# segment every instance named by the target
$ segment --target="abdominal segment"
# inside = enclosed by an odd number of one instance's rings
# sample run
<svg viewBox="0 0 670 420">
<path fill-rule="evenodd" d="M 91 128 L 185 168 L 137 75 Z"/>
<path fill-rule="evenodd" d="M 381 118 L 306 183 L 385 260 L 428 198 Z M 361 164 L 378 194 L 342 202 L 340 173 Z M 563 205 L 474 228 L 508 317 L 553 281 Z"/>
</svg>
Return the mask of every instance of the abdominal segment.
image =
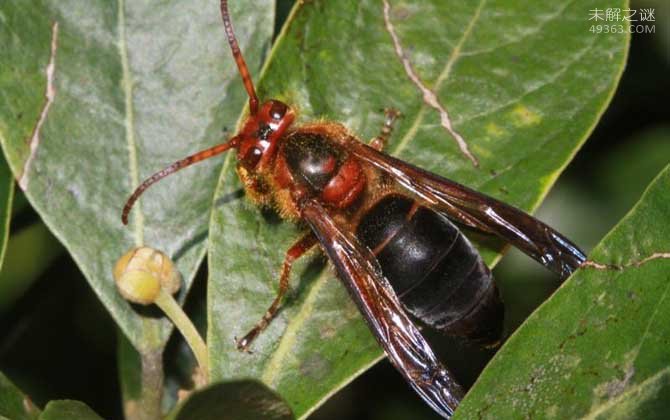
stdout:
<svg viewBox="0 0 670 420">
<path fill-rule="evenodd" d="M 391 284 L 408 312 L 429 326 L 454 336 L 461 336 L 485 345 L 495 343 L 500 339 L 504 310 L 491 273 L 476 250 L 458 228 L 443 215 L 430 209 L 407 197 L 393 194 L 382 198 L 365 213 L 357 227 L 357 235 L 375 254 L 384 274 Z"/>
</svg>

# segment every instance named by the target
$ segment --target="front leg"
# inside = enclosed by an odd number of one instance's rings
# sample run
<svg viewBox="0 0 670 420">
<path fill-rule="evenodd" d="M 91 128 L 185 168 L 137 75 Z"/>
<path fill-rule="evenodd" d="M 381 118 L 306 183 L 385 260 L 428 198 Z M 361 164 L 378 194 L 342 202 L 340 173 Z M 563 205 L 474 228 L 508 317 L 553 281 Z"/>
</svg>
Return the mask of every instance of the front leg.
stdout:
<svg viewBox="0 0 670 420">
<path fill-rule="evenodd" d="M 283 297 L 288 289 L 290 275 L 292 264 L 295 260 L 299 258 L 312 248 L 318 241 L 311 231 L 303 236 L 295 243 L 287 251 L 280 276 L 279 289 L 276 297 L 260 321 L 241 339 L 236 341 L 237 349 L 243 351 L 247 351 L 251 343 L 269 324 L 276 315 Z"/>
</svg>

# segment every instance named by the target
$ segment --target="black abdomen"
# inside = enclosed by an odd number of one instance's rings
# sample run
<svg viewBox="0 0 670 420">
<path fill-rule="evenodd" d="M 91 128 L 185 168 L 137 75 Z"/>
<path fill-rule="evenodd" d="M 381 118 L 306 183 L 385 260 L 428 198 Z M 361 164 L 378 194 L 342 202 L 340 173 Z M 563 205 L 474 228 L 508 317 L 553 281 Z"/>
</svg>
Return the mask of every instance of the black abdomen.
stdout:
<svg viewBox="0 0 670 420">
<path fill-rule="evenodd" d="M 444 216 L 405 197 L 397 195 L 391 195 L 383 198 L 366 213 L 357 227 L 357 235 L 375 254 L 385 275 L 392 285 L 408 312 L 428 325 L 452 335 L 462 336 L 488 344 L 495 342 L 500 338 L 503 318 L 503 307 L 491 274 L 478 253 L 459 229 Z"/>
</svg>

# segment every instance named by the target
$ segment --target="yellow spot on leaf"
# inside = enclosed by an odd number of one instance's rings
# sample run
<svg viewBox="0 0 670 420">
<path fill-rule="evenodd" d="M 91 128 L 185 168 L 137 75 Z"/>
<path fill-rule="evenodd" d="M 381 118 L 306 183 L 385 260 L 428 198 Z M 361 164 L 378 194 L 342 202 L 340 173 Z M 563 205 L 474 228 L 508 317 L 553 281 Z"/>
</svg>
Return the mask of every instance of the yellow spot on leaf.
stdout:
<svg viewBox="0 0 670 420">
<path fill-rule="evenodd" d="M 542 118 L 538 113 L 534 112 L 523 105 L 519 104 L 511 111 L 511 116 L 513 121 L 516 126 L 527 126 L 539 124 Z"/>
<path fill-rule="evenodd" d="M 546 417 L 549 418 L 556 418 L 559 411 L 559 409 L 557 405 L 553 405 L 549 407 L 548 407 L 545 413 Z"/>
<path fill-rule="evenodd" d="M 505 130 L 498 125 L 492 122 L 487 124 L 486 129 L 487 134 L 491 137 L 495 138 L 499 138 L 505 134 Z"/>
<path fill-rule="evenodd" d="M 491 151 L 485 148 L 483 148 L 477 145 L 472 145 L 471 148 L 474 154 L 479 158 L 483 158 L 487 159 L 492 157 Z"/>
</svg>

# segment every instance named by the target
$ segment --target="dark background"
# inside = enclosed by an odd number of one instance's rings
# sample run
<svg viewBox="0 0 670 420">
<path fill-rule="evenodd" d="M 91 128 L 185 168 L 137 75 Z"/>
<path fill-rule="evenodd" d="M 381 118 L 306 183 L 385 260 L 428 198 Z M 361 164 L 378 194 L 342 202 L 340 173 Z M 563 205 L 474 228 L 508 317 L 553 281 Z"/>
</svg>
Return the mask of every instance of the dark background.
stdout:
<svg viewBox="0 0 670 420">
<path fill-rule="evenodd" d="M 53 399 L 75 399 L 84 401 L 105 418 L 121 418 L 121 401 L 116 368 L 116 327 L 89 287 L 73 261 L 46 229 L 17 188 L 11 225 L 11 238 L 0 282 L 14 276 L 31 287 L 13 299 L 6 297 L 0 299 L 0 369 L 40 406 Z M 633 34 L 628 64 L 613 101 L 584 147 L 560 178 L 538 213 L 539 217 L 589 251 L 632 206 L 655 175 L 670 162 L 670 77 L 670 17 L 659 8 L 661 4 L 633 2 L 630 8 L 656 7 L 655 34 Z M 410 389 L 385 359 L 365 373 L 331 399 L 313 415 L 313 419 L 431 419 L 437 417 Z M 512 250 L 494 270 L 506 304 L 506 330 L 511 333 L 556 287 L 556 279 L 524 256 Z M 465 387 L 472 384 L 492 353 L 439 337 L 432 337 L 438 352 Z M 165 356 L 169 382 L 176 383 L 187 376 L 187 354 L 175 333 Z M 202 270 L 189 297 L 189 308 L 204 300 L 206 273 Z M 281 0 L 277 16 L 285 18 L 292 1 Z M 35 264 L 36 256 L 41 257 L 42 263 Z"/>
</svg>

